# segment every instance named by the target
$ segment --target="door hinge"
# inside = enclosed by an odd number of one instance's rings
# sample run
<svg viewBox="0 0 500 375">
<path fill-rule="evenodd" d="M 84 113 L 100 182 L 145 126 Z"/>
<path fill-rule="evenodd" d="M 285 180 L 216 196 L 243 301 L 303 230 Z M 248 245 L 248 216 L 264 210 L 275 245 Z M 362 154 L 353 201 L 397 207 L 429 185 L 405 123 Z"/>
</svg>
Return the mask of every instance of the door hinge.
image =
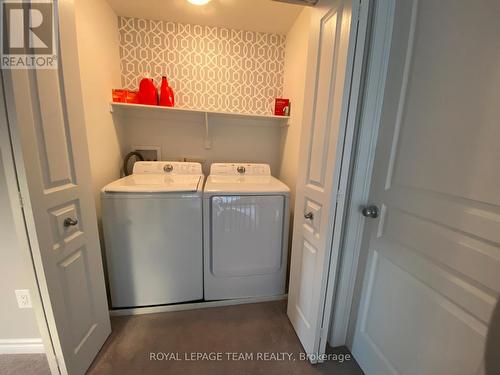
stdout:
<svg viewBox="0 0 500 375">
<path fill-rule="evenodd" d="M 19 200 L 21 208 L 24 208 L 24 204 L 22 195 L 20 191 L 18 191 Z"/>
</svg>

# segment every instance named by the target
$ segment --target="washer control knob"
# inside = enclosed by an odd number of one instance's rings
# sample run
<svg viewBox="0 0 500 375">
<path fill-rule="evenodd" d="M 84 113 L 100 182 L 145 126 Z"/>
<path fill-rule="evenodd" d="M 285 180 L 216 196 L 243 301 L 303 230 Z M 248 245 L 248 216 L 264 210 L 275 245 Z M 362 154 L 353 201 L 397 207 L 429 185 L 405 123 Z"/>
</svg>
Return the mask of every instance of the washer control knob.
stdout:
<svg viewBox="0 0 500 375">
<path fill-rule="evenodd" d="M 172 164 L 166 164 L 163 169 L 164 169 L 164 171 L 168 173 L 173 171 L 174 168 Z"/>
<path fill-rule="evenodd" d="M 238 166 L 237 168 L 237 172 L 241 174 L 244 174 L 246 170 L 244 166 Z"/>
</svg>

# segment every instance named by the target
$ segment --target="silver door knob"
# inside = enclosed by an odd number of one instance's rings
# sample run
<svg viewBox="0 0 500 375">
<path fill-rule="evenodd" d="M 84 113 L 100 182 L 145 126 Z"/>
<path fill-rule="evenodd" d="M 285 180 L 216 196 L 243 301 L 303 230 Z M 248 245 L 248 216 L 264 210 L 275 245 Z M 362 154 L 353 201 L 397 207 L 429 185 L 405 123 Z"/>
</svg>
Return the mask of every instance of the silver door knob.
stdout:
<svg viewBox="0 0 500 375">
<path fill-rule="evenodd" d="M 379 210 L 377 206 L 373 205 L 365 207 L 362 210 L 362 214 L 364 217 L 373 218 L 377 218 L 379 215 Z"/>
<path fill-rule="evenodd" d="M 63 224 L 65 227 L 74 226 L 78 224 L 78 220 L 76 219 L 70 218 L 66 218 L 63 223 Z"/>
<path fill-rule="evenodd" d="M 314 216 L 312 212 L 308 212 L 304 214 L 304 218 L 310 220 L 312 220 Z"/>
</svg>

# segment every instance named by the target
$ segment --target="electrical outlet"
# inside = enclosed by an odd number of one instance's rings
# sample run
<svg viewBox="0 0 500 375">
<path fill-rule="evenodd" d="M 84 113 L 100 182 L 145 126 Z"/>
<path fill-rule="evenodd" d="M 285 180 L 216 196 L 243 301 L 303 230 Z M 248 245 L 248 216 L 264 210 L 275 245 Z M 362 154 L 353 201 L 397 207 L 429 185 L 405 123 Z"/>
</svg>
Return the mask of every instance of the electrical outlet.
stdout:
<svg viewBox="0 0 500 375">
<path fill-rule="evenodd" d="M 24 309 L 28 308 L 32 308 L 32 304 L 30 296 L 29 290 L 25 289 L 21 290 L 15 290 L 15 292 L 19 308 Z"/>
</svg>

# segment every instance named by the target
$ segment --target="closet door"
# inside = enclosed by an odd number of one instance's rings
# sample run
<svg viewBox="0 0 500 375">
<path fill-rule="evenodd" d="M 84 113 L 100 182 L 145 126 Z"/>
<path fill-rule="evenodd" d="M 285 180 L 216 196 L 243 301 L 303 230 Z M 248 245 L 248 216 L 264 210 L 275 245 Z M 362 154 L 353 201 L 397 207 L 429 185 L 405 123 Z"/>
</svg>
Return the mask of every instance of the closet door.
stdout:
<svg viewBox="0 0 500 375">
<path fill-rule="evenodd" d="M 83 109 L 81 98 L 80 77 L 77 53 L 75 49 L 76 41 L 73 1 L 67 0 L 54 3 L 56 19 L 58 25 L 60 46 L 58 69 L 14 70 L 4 72 L 9 124 L 25 219 L 36 273 L 44 310 L 59 368 L 62 374 L 84 374 L 111 331 L 106 295 L 92 188 Z"/>
<path fill-rule="evenodd" d="M 310 33 L 307 78 L 302 134 L 293 237 L 289 296 L 287 313 L 306 352 L 312 362 L 322 361 L 316 356 L 325 352 L 332 302 L 340 239 L 346 185 L 350 159 L 347 155 L 352 143 L 355 113 L 366 24 L 361 27 L 358 34 L 358 25 L 361 19 L 366 20 L 367 3 L 354 0 L 325 0 L 318 3 L 312 10 L 311 29 Z M 364 18 L 359 16 L 362 9 Z M 351 113 L 348 108 L 355 108 Z"/>
<path fill-rule="evenodd" d="M 378 1 L 375 10 L 373 39 L 390 41 L 385 89 L 379 91 L 379 129 L 368 204 L 379 207 L 380 215 L 365 218 L 358 285 L 361 292 L 353 341 L 352 351 L 362 370 L 374 375 L 421 374 L 430 375 L 453 374 L 499 374 L 498 328 L 500 313 L 500 176 L 498 172 L 500 128 L 499 124 L 500 66 L 491 59 L 500 56 L 500 46 L 498 42 L 500 3 L 495 0 L 477 0 L 472 8 L 467 1 L 401 0 Z"/>
</svg>

